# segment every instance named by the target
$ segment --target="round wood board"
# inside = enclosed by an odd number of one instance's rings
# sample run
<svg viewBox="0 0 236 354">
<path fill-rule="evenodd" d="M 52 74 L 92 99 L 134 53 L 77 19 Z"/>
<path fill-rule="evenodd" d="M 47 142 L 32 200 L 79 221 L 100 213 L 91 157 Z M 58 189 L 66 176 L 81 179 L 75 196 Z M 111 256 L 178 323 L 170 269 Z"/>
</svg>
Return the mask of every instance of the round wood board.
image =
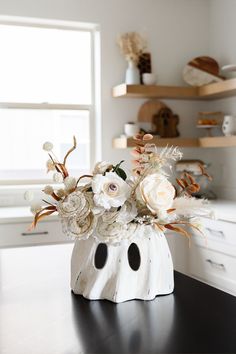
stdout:
<svg viewBox="0 0 236 354">
<path fill-rule="evenodd" d="M 152 123 L 153 116 L 156 114 L 158 114 L 161 109 L 167 107 L 167 108 L 169 107 L 162 102 L 158 100 L 148 100 L 150 101 L 146 101 L 140 108 L 138 114 L 138 121 L 141 122 L 147 122 Z"/>
</svg>

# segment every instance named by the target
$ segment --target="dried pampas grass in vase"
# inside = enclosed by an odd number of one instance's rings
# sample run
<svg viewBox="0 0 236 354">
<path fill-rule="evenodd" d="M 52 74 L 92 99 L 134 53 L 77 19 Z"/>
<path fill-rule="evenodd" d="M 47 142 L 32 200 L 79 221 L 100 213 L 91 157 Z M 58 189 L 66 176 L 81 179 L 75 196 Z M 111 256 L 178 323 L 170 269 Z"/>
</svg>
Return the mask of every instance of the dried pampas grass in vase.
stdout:
<svg viewBox="0 0 236 354">
<path fill-rule="evenodd" d="M 118 38 L 117 42 L 120 48 L 121 53 L 123 54 L 125 58 L 128 62 L 128 67 L 126 71 L 126 75 L 125 80 L 126 84 L 140 84 L 140 75 L 137 66 L 140 56 L 144 51 L 146 47 L 146 41 L 139 33 L 135 32 L 128 32 L 122 34 L 118 36 Z"/>
</svg>

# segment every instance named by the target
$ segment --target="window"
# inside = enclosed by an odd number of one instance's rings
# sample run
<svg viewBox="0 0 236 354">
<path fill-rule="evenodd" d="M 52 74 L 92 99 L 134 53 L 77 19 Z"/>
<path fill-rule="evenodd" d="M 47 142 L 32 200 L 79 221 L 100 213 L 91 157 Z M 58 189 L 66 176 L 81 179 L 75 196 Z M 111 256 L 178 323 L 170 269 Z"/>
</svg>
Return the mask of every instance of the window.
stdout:
<svg viewBox="0 0 236 354">
<path fill-rule="evenodd" d="M 57 24 L 41 25 L 30 23 L 18 23 L 14 24 L 0 23 L 0 40 L 1 44 L 0 69 L 0 184 L 13 184 L 22 183 L 25 179 L 29 183 L 38 183 L 47 177 L 45 171 L 45 164 L 47 157 L 41 148 L 44 141 L 53 141 L 55 148 L 55 152 L 58 158 L 62 159 L 66 152 L 71 147 L 73 134 L 77 137 L 78 149 L 68 160 L 68 168 L 77 174 L 88 172 L 93 161 L 95 136 L 94 132 L 95 120 L 94 116 L 95 84 L 95 69 L 94 47 L 96 30 L 92 28 L 83 28 L 79 26 L 62 26 Z"/>
</svg>

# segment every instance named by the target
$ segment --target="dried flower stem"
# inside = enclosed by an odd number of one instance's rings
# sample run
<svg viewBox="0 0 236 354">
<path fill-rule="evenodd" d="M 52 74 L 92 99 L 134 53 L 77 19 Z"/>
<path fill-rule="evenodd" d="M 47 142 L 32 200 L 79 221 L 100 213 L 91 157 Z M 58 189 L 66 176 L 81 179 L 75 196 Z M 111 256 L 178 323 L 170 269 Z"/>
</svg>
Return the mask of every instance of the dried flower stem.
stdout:
<svg viewBox="0 0 236 354">
<path fill-rule="evenodd" d="M 66 161 L 68 157 L 76 148 L 77 144 L 75 136 L 73 136 L 73 147 L 70 149 L 69 150 L 66 154 L 64 158 L 63 165 L 64 163 L 64 167 L 66 165 Z"/>
</svg>

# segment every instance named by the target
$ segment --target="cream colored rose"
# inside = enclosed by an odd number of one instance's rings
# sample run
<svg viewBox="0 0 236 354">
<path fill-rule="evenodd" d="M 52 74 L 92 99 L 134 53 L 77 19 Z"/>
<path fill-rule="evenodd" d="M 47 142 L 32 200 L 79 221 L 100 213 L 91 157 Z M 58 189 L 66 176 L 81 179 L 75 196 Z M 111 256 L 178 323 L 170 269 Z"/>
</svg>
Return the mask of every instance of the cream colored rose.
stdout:
<svg viewBox="0 0 236 354">
<path fill-rule="evenodd" d="M 86 217 L 90 212 L 90 200 L 88 197 L 88 195 L 83 193 L 79 191 L 75 191 L 67 196 L 64 200 L 59 201 L 57 205 L 57 209 L 60 217 L 63 218 L 75 218 L 77 219 Z"/>
<path fill-rule="evenodd" d="M 122 224 L 127 224 L 131 222 L 137 215 L 137 209 L 134 201 L 130 200 L 127 200 L 121 207 L 118 211 L 117 208 L 111 208 L 110 210 L 106 210 L 101 217 L 103 222 L 109 224 L 111 224 L 115 222 Z"/>
<path fill-rule="evenodd" d="M 92 214 L 94 213 L 91 212 L 83 218 L 78 219 L 74 218 L 66 219 L 62 219 L 62 225 L 64 233 L 69 237 L 75 237 L 81 239 L 86 239 L 90 237 L 93 233 L 96 227 L 97 221 L 97 217 Z"/>
<path fill-rule="evenodd" d="M 138 224 L 136 223 L 122 224 L 118 222 L 111 223 L 105 223 L 101 217 L 98 221 L 96 231 L 93 236 L 98 240 L 101 242 L 104 242 L 110 244 L 118 244 L 123 241 L 126 240 L 131 239 L 135 236 L 135 232 L 138 226 Z"/>
<path fill-rule="evenodd" d="M 175 190 L 171 183 L 167 179 L 166 177 L 160 174 L 157 173 L 146 176 L 141 182 L 137 193 L 139 197 L 142 201 L 148 208 L 152 212 L 158 214 L 160 211 L 167 210 L 172 207 L 173 202 L 175 195 Z"/>
</svg>

